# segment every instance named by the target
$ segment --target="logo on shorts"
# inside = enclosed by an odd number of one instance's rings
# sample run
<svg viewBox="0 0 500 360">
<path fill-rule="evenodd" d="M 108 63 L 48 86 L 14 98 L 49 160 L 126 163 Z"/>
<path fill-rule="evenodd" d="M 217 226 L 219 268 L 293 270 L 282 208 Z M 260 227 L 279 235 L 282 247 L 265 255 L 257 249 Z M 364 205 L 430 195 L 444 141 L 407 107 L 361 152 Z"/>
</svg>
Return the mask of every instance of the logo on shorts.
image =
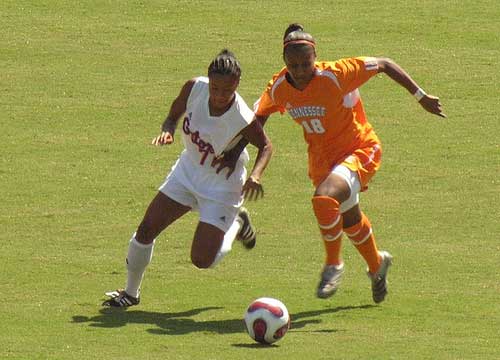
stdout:
<svg viewBox="0 0 500 360">
<path fill-rule="evenodd" d="M 225 216 L 221 216 L 219 219 L 223 222 L 225 223 L 226 221 L 226 217 Z"/>
</svg>

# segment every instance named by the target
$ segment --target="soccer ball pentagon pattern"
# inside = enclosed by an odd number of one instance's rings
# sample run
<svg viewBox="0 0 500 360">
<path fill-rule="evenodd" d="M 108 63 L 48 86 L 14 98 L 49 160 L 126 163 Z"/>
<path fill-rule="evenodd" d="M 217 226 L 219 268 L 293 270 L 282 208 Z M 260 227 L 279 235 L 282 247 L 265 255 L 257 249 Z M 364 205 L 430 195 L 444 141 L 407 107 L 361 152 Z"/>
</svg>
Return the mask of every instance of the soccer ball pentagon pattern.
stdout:
<svg viewBox="0 0 500 360">
<path fill-rule="evenodd" d="M 255 300 L 250 304 L 245 314 L 244 319 L 247 331 L 251 338 L 260 343 L 265 344 L 271 344 L 282 338 L 286 333 L 290 327 L 290 317 L 286 306 L 280 301 L 276 299 L 267 297 L 263 297 Z"/>
</svg>

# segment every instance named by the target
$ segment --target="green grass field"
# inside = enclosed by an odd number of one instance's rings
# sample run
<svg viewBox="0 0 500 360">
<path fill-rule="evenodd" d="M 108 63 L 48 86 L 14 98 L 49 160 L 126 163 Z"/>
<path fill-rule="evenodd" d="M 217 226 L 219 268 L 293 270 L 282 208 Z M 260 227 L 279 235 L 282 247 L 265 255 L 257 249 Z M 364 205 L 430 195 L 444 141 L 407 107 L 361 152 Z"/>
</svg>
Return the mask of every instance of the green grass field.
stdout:
<svg viewBox="0 0 500 360">
<path fill-rule="evenodd" d="M 460 1 L 449 0 L 350 2 L 262 1 L 23 1 L 3 0 L 0 5 L 0 150 L 0 246 L 0 359 L 500 359 L 500 265 L 499 106 L 500 10 L 497 0 Z M 361 202 L 372 222 L 380 248 L 390 250 L 395 259 L 390 275 L 390 294 L 383 304 L 374 306 L 362 259 L 346 240 L 343 251 L 347 269 L 341 290 L 328 301 L 316 299 L 315 290 L 323 258 L 323 249 L 310 203 L 313 189 L 307 177 L 305 147 L 300 129 L 286 116 L 273 116 L 265 126 L 277 150 L 264 178 L 265 200 L 247 204 L 260 233 L 257 247 L 249 253 L 236 244 L 231 254 L 213 271 L 199 271 L 190 264 L 189 249 L 197 217 L 191 213 L 161 235 L 144 282 L 141 305 L 125 311 L 102 310 L 103 292 L 125 285 L 125 258 L 129 238 L 181 148 L 181 141 L 166 149 L 149 146 L 178 90 L 188 78 L 205 74 L 209 62 L 225 46 L 234 51 L 242 62 L 243 76 L 239 91 L 250 104 L 257 99 L 272 74 L 281 68 L 281 36 L 288 23 L 299 21 L 317 38 L 319 59 L 330 60 L 355 55 L 388 56 L 404 67 L 429 93 L 439 96 L 449 117 L 446 121 L 425 112 L 406 91 L 382 75 L 361 88 L 366 111 L 384 145 L 384 163 Z M 284 300 L 292 316 L 292 327 L 284 339 L 269 348 L 254 344 L 244 331 L 242 316 L 249 302 L 260 295 Z"/>
</svg>

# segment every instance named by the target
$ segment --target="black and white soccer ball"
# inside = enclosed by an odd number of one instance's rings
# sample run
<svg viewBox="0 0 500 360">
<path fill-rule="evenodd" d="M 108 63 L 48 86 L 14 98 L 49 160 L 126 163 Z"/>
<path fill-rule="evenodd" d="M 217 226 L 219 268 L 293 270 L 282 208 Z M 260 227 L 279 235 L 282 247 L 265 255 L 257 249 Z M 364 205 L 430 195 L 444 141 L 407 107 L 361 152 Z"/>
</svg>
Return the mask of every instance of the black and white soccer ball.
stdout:
<svg viewBox="0 0 500 360">
<path fill-rule="evenodd" d="M 251 338 L 260 343 L 265 344 L 271 344 L 281 339 L 287 332 L 290 327 L 290 317 L 286 306 L 280 301 L 276 299 L 267 297 L 262 297 L 255 300 L 249 305 L 244 317 L 244 321 L 246 326 L 247 331 Z"/>
</svg>

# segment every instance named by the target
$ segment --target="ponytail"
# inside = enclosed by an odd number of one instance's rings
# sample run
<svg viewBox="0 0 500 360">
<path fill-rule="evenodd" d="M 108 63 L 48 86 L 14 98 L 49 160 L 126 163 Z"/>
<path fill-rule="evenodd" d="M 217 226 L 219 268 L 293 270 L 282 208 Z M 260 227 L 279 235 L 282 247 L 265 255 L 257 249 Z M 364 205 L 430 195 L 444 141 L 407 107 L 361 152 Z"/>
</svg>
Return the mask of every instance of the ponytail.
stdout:
<svg viewBox="0 0 500 360">
<path fill-rule="evenodd" d="M 241 75 L 241 69 L 240 64 L 233 53 L 227 49 L 224 49 L 213 59 L 208 68 L 208 76 L 213 74 L 228 75 L 233 76 L 239 78 Z"/>
</svg>

